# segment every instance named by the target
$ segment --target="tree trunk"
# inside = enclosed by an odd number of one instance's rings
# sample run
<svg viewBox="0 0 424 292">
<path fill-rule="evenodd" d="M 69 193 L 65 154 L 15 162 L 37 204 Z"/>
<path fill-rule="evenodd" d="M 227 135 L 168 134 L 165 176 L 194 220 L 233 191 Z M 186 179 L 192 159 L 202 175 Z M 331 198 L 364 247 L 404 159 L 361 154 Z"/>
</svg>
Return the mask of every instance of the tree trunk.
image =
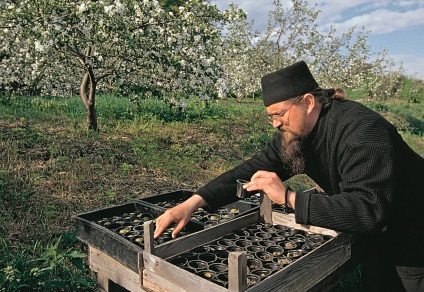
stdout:
<svg viewBox="0 0 424 292">
<path fill-rule="evenodd" d="M 96 82 L 93 70 L 91 66 L 87 65 L 86 68 L 86 72 L 82 81 L 80 88 L 80 94 L 83 102 L 86 109 L 86 118 L 88 129 L 98 131 L 97 120 L 95 105 Z M 86 57 L 90 57 L 93 48 L 89 47 L 86 52 Z"/>
</svg>

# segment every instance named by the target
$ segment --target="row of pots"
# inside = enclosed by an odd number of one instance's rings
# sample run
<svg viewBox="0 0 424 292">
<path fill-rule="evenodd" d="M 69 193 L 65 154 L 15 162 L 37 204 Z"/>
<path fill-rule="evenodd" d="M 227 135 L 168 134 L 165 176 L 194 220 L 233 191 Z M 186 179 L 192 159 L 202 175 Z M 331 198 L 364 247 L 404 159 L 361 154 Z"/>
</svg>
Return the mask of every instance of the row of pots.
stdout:
<svg viewBox="0 0 424 292">
<path fill-rule="evenodd" d="M 144 222 L 154 219 L 156 217 L 152 214 L 147 212 L 134 211 L 136 212 L 126 213 L 122 214 L 100 219 L 96 221 L 96 223 L 129 240 L 139 246 L 144 248 L 144 235 Z M 171 224 L 155 241 L 155 244 L 160 244 L 170 240 L 172 240 L 172 232 L 175 228 L 175 224 Z M 179 234 L 179 236 L 183 236 L 190 233 L 185 227 Z"/>
<path fill-rule="evenodd" d="M 260 224 L 255 224 L 222 237 L 211 243 L 203 246 L 200 246 L 170 259 L 168 261 L 173 264 L 222 286 L 228 287 L 228 257 L 230 252 L 235 251 L 246 251 L 247 259 L 248 283 L 248 287 L 252 286 L 297 260 L 307 253 L 321 245 L 333 237 L 327 236 L 323 236 L 319 234 L 311 234 L 282 225 Z"/>
</svg>

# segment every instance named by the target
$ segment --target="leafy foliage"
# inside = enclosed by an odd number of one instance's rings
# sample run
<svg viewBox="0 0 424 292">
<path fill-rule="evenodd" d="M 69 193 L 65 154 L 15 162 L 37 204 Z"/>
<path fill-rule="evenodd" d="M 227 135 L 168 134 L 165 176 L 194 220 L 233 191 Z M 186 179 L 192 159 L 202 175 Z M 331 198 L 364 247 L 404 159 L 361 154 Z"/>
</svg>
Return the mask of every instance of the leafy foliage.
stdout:
<svg viewBox="0 0 424 292">
<path fill-rule="evenodd" d="M 20 246 L 15 247 L 9 246 L 3 238 L 0 242 L 0 269 L 1 273 L 0 282 L 0 291 L 93 291 L 95 285 L 95 281 L 87 276 L 86 266 L 84 261 L 86 255 L 74 249 L 71 244 L 75 245 L 76 241 L 75 232 L 70 234 L 65 233 L 55 241 L 50 244 L 43 250 L 39 243 L 35 242 L 31 248 Z"/>
</svg>

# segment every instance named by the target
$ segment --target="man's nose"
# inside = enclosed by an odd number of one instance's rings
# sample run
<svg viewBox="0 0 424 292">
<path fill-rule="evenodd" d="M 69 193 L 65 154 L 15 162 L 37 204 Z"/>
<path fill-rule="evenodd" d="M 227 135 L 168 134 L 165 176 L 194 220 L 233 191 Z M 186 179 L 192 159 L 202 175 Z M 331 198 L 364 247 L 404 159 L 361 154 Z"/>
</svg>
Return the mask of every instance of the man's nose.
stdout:
<svg viewBox="0 0 424 292">
<path fill-rule="evenodd" d="M 280 129 L 280 128 L 283 124 L 282 119 L 273 119 L 272 124 L 273 128 L 281 130 Z"/>
</svg>

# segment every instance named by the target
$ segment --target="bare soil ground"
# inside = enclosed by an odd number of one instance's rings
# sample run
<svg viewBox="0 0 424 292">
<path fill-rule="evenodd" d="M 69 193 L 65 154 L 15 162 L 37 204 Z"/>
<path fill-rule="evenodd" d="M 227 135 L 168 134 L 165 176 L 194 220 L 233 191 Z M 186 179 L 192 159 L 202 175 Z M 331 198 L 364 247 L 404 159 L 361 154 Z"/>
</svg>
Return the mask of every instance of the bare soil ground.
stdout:
<svg viewBox="0 0 424 292">
<path fill-rule="evenodd" d="M 135 146 L 141 134 L 125 133 L 116 134 L 100 133 L 91 136 L 87 134 L 76 134 L 65 121 L 51 126 L 30 122 L 0 120 L 0 215 L 3 221 L 0 227 L 0 234 L 10 243 L 23 243 L 31 244 L 35 239 L 42 240 L 58 236 L 63 230 L 68 231 L 73 229 L 72 215 L 114 205 L 133 201 L 143 197 L 181 189 L 195 190 L 231 164 L 225 157 L 238 157 L 241 161 L 242 155 L 236 147 L 232 147 L 221 137 L 207 133 L 203 127 L 183 127 L 174 129 L 169 133 L 158 132 L 152 140 L 165 134 L 164 142 L 156 149 L 135 153 L 134 149 L 141 146 Z M 190 166 L 191 161 L 181 161 L 181 167 L 166 168 L 172 147 L 178 146 L 174 151 L 186 151 L 200 140 L 205 147 L 198 146 L 196 151 L 205 152 L 203 156 Z M 209 150 L 215 152 L 213 157 L 207 154 Z M 160 156 L 161 152 L 166 152 L 168 156 Z M 189 154 L 194 157 L 199 153 Z"/>
</svg>

